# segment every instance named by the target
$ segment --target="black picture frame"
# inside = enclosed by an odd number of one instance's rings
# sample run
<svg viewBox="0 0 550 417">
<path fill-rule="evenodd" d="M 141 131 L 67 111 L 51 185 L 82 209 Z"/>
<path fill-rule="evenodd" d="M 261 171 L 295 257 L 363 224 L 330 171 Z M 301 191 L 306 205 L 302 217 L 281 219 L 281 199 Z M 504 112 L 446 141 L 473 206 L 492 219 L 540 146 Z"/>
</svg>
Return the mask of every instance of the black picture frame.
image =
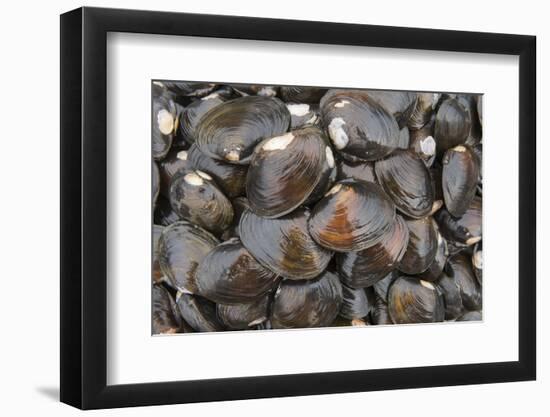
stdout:
<svg viewBox="0 0 550 417">
<path fill-rule="evenodd" d="M 532 380 L 536 378 L 536 89 L 536 38 L 532 36 L 287 20 L 94 8 L 85 7 L 63 14 L 61 18 L 61 367 L 61 401 L 76 407 L 87 409 L 321 394 Z M 107 149 L 106 132 L 107 122 L 106 99 L 107 94 L 106 47 L 107 32 L 121 32 L 277 41 L 514 55 L 519 56 L 519 286 L 519 361 L 507 362 L 267 376 L 107 386 L 106 382 L 107 368 L 106 256 L 107 222 Z"/>
</svg>

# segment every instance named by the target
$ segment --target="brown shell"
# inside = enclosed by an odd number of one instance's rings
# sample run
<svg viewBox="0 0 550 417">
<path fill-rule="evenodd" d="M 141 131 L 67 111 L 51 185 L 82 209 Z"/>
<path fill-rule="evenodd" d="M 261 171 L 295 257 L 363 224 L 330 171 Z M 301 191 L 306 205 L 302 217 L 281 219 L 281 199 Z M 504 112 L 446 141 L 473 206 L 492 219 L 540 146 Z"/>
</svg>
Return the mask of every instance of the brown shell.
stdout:
<svg viewBox="0 0 550 417">
<path fill-rule="evenodd" d="M 434 201 L 434 193 L 432 188 L 430 172 L 421 159 L 416 153 L 410 150 L 398 150 L 388 157 L 375 163 L 375 170 L 377 179 L 386 193 L 392 200 L 398 209 L 407 216 L 414 218 L 420 218 L 429 215 Z"/>
<path fill-rule="evenodd" d="M 437 212 L 434 217 L 438 223 L 440 231 L 446 239 L 455 243 L 468 246 L 472 245 L 480 241 L 482 237 L 482 198 L 475 196 L 463 216 L 457 219 L 452 216 L 446 209 L 442 209 Z"/>
<path fill-rule="evenodd" d="M 180 218 L 188 220 L 219 236 L 231 224 L 233 217 L 233 209 L 229 201 L 217 186 L 211 177 L 207 174 L 197 170 L 197 171 L 184 172 L 180 175 L 172 179 L 170 190 L 170 201 L 173 208 Z"/>
<path fill-rule="evenodd" d="M 153 225 L 152 232 L 152 277 L 153 283 L 160 284 L 163 280 L 163 273 L 160 267 L 158 251 L 158 243 L 161 235 L 165 227 L 158 225 Z"/>
<path fill-rule="evenodd" d="M 417 93 L 416 101 L 412 110 L 407 124 L 410 130 L 418 130 L 422 128 L 429 122 L 432 117 L 434 109 L 440 97 L 440 94 L 434 93 Z"/>
<path fill-rule="evenodd" d="M 418 275 L 419 278 L 428 281 L 432 282 L 438 279 L 443 271 L 447 259 L 449 255 L 447 244 L 446 240 L 442 236 L 438 230 L 437 235 L 437 251 L 434 259 L 428 268 L 423 272 Z"/>
<path fill-rule="evenodd" d="M 468 146 L 460 145 L 448 150 L 443 157 L 442 184 L 443 193 L 446 209 L 455 217 L 461 217 L 466 211 L 475 195 L 480 171 L 479 162 L 476 156 Z"/>
<path fill-rule="evenodd" d="M 225 230 L 222 236 L 222 240 L 227 240 L 234 237 L 239 237 L 239 225 L 242 215 L 245 211 L 250 209 L 250 206 L 247 197 L 238 197 L 230 201 L 233 207 L 234 215 L 233 220 L 229 228 Z"/>
<path fill-rule="evenodd" d="M 239 240 L 235 238 L 220 244 L 207 254 L 200 264 L 196 274 L 196 283 L 199 294 L 217 303 L 223 303 L 227 304 L 251 302 L 260 298 L 268 291 L 276 285 L 277 275 L 267 269 L 257 262 Z"/>
<path fill-rule="evenodd" d="M 344 180 L 337 182 L 315 206 L 308 224 L 308 229 L 313 239 L 321 245 L 329 249 L 340 252 L 363 250 L 376 244 L 381 241 L 393 231 L 395 220 L 395 208 L 393 204 L 377 184 L 350 180 Z"/>
<path fill-rule="evenodd" d="M 171 334 L 181 332 L 182 321 L 174 301 L 168 291 L 163 287 L 159 285 L 153 285 L 152 292 L 152 334 Z"/>
<path fill-rule="evenodd" d="M 199 150 L 196 145 L 192 145 L 189 150 L 188 155 L 188 160 L 190 165 L 193 169 L 202 171 L 212 176 L 217 185 L 229 199 L 235 197 L 245 195 L 246 179 L 248 167 L 243 165 L 230 164 L 225 162 L 208 157 Z"/>
<path fill-rule="evenodd" d="M 331 171 L 334 167 L 334 159 L 332 151 L 322 130 L 316 127 L 307 127 L 286 133 L 282 136 L 266 139 L 257 146 L 252 157 L 246 183 L 247 196 L 252 210 L 260 216 L 272 218 L 282 216 L 292 211 L 306 201 L 321 181 L 325 171 Z"/>
<path fill-rule="evenodd" d="M 359 181 L 364 181 L 369 182 L 376 183 L 376 178 L 374 168 L 374 164 L 367 162 L 349 162 L 345 160 L 341 160 L 337 162 L 337 180 L 352 179 Z"/>
<path fill-rule="evenodd" d="M 403 256 L 406 250 L 409 238 L 409 232 L 407 226 L 401 216 L 397 216 L 397 219 L 391 233 L 381 241 L 371 247 L 359 252 L 352 252 L 340 253 L 336 255 L 339 276 L 343 283 L 351 287 L 358 288 L 368 287 L 373 285 L 388 275 L 397 265 Z"/>
<path fill-rule="evenodd" d="M 380 297 L 376 296 L 374 305 L 371 311 L 370 316 L 371 320 L 370 320 L 373 325 L 389 325 L 393 324 L 393 323 L 389 314 L 388 307 L 387 303 L 382 299 Z"/>
<path fill-rule="evenodd" d="M 184 320 L 197 332 L 212 332 L 224 330 L 224 326 L 219 319 L 216 312 L 216 305 L 212 302 L 202 297 L 191 294 L 179 292 L 176 300 L 179 311 Z"/>
<path fill-rule="evenodd" d="M 342 287 L 338 278 L 335 274 L 327 271 L 316 279 L 299 281 L 283 280 L 279 286 L 273 299 L 271 320 L 273 328 L 300 328 L 329 326 L 337 316 L 342 302 Z"/>
<path fill-rule="evenodd" d="M 398 147 L 400 143 L 400 132 L 399 127 L 394 117 L 364 91 L 360 90 L 329 90 L 320 103 L 320 109 L 323 124 L 337 151 L 344 156 L 348 155 L 361 160 L 374 161 L 385 157 Z"/>
<path fill-rule="evenodd" d="M 170 281 L 172 286 L 182 291 L 192 292 L 196 292 L 195 274 L 200 262 L 219 242 L 215 237 L 205 230 L 186 221 L 178 221 L 165 228 L 160 236 L 158 246 L 158 253 L 160 266 L 163 273 Z"/>
<path fill-rule="evenodd" d="M 434 283 L 440 291 L 444 300 L 445 310 L 445 320 L 453 320 L 462 315 L 464 311 L 460 289 L 454 278 L 450 277 L 444 273 Z"/>
<path fill-rule="evenodd" d="M 228 329 L 235 330 L 245 330 L 261 324 L 266 321 L 268 316 L 269 296 L 265 295 L 264 296 L 255 301 L 246 303 L 232 304 L 217 304 L 217 314 L 220 320 Z"/>
<path fill-rule="evenodd" d="M 455 98 L 446 98 L 439 107 L 436 115 L 434 131 L 438 152 L 444 152 L 448 149 L 461 144 L 464 144 L 469 135 L 471 123 L 470 116 L 467 110 Z"/>
<path fill-rule="evenodd" d="M 435 258 L 438 250 L 438 235 L 435 223 L 431 217 L 427 217 L 417 220 L 405 220 L 409 231 L 409 239 L 407 248 L 398 266 L 398 270 L 410 275 L 419 274 L 426 271 Z"/>
<path fill-rule="evenodd" d="M 195 131 L 196 143 L 201 152 L 212 158 L 236 164 L 248 164 L 255 146 L 262 140 L 269 137 L 280 135 L 288 130 L 290 123 L 290 114 L 284 103 L 273 97 L 247 96 L 225 102 L 213 108 L 202 117 Z"/>
<path fill-rule="evenodd" d="M 349 287 L 342 283 L 342 303 L 339 314 L 340 316 L 350 320 L 365 318 L 370 312 L 374 303 L 374 294 L 371 289 L 355 288 Z"/>
<path fill-rule="evenodd" d="M 445 269 L 445 273 L 455 280 L 460 289 L 463 304 L 466 309 L 471 310 L 480 310 L 482 306 L 482 293 L 481 286 L 477 280 L 473 271 L 471 263 L 471 259 L 466 253 L 459 253 L 449 258 Z"/>
<path fill-rule="evenodd" d="M 434 285 L 428 282 L 405 276 L 400 276 L 394 281 L 389 289 L 388 298 L 388 311 L 392 321 L 396 324 L 442 322 L 444 320 L 445 310 L 443 299 Z"/>
<path fill-rule="evenodd" d="M 307 222 L 310 217 L 310 212 L 306 209 L 300 208 L 285 216 L 274 219 L 263 218 L 248 210 L 243 213 L 239 227 L 240 238 L 243 244 L 257 261 L 270 270 L 285 278 L 299 280 L 312 279 L 319 275 L 327 266 L 332 256 L 331 252 L 315 243 L 307 231 Z"/>
</svg>

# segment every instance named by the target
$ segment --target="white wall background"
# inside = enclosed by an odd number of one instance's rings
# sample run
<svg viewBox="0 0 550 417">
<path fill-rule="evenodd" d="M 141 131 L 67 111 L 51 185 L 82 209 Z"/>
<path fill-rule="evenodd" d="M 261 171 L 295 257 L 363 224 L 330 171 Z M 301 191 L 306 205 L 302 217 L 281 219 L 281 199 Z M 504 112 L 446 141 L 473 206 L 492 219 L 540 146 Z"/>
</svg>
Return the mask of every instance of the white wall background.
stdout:
<svg viewBox="0 0 550 417">
<path fill-rule="evenodd" d="M 2 83 L 0 90 L 1 151 L 0 156 L 0 222 L 1 262 L 0 317 L 2 321 L 2 341 L 0 345 L 0 409 L 3 415 L 41 414 L 63 416 L 77 414 L 76 410 L 58 403 L 59 289 L 59 13 L 81 6 L 78 1 L 62 0 L 55 4 L 35 1 L 13 1 L 3 4 L 0 20 L 2 61 L 0 68 Z M 544 415 L 550 408 L 546 397 L 550 389 L 550 367 L 547 354 L 550 347 L 550 311 L 542 304 L 550 286 L 542 265 L 550 247 L 550 221 L 540 213 L 550 210 L 549 194 L 543 194 L 544 185 L 550 176 L 550 168 L 544 155 L 550 153 L 550 145 L 542 140 L 550 131 L 542 117 L 548 110 L 542 98 L 550 96 L 550 83 L 541 74 L 550 74 L 550 29 L 544 3 L 530 0 L 494 3 L 465 0 L 447 5 L 439 1 L 358 2 L 342 0 L 336 2 L 302 1 L 203 0 L 191 2 L 160 0 L 88 1 L 86 5 L 205 13 L 242 15 L 448 29 L 533 34 L 538 36 L 538 165 L 539 257 L 538 313 L 538 381 L 534 382 L 291 398 L 99 411 L 93 415 L 180 415 L 271 416 L 309 414 L 332 416 L 344 412 L 356 412 L 367 415 L 448 416 L 483 415 Z"/>
</svg>

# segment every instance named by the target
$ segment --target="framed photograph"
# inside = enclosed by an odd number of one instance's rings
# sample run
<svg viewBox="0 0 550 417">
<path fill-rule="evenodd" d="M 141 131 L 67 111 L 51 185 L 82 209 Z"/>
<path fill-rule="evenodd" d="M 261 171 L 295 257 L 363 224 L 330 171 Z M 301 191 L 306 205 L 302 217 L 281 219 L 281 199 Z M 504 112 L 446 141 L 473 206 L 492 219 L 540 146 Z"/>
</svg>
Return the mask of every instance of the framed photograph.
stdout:
<svg viewBox="0 0 550 417">
<path fill-rule="evenodd" d="M 90 8 L 81 8 L 61 15 L 61 401 L 83 409 L 197 402 L 532 380 L 536 378 L 536 256 L 535 37 L 530 36 L 241 17 Z"/>
</svg>

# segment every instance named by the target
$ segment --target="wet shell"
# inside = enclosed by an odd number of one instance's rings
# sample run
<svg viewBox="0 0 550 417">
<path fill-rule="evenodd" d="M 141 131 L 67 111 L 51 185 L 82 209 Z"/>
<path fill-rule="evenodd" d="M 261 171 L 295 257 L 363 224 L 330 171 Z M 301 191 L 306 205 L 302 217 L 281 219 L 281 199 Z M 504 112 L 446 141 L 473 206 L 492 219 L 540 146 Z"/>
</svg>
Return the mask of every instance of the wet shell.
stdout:
<svg viewBox="0 0 550 417">
<path fill-rule="evenodd" d="M 461 218 L 455 219 L 446 209 L 442 209 L 437 212 L 434 217 L 438 223 L 440 231 L 446 239 L 460 245 L 470 246 L 480 241 L 482 236 L 482 199 L 477 196 L 472 199 L 469 207 Z"/>
<path fill-rule="evenodd" d="M 438 236 L 436 226 L 431 217 L 427 217 L 417 220 L 405 220 L 409 231 L 409 239 L 407 248 L 398 266 L 398 270 L 410 275 L 419 274 L 427 270 L 430 265 L 434 260 L 438 249 Z"/>
<path fill-rule="evenodd" d="M 400 145 L 400 130 L 395 118 L 365 92 L 360 90 L 331 90 L 321 99 L 320 108 L 322 121 L 336 150 L 344 157 L 370 161 L 378 160 L 388 155 Z"/>
<path fill-rule="evenodd" d="M 388 307 L 387 303 L 379 297 L 375 297 L 375 303 L 371 311 L 370 316 L 372 324 L 377 325 L 389 325 L 393 324 L 393 323 L 389 314 Z"/>
<path fill-rule="evenodd" d="M 240 238 L 243 244 L 257 261 L 270 270 L 285 278 L 297 280 L 311 279 L 319 275 L 327 267 L 333 253 L 318 245 L 310 236 L 307 230 L 307 222 L 310 217 L 310 211 L 300 208 L 287 215 L 276 219 L 269 219 L 258 216 L 249 210 L 245 211 L 242 216 L 239 227 Z"/>
<path fill-rule="evenodd" d="M 169 198 L 170 186 L 173 177 L 178 173 L 185 170 L 189 171 L 191 170 L 191 166 L 188 160 L 188 151 L 180 149 L 172 149 L 166 156 L 165 158 L 158 163 L 160 176 L 160 192 L 164 197 Z"/>
<path fill-rule="evenodd" d="M 189 163 L 195 170 L 199 170 L 208 174 L 212 177 L 218 186 L 224 193 L 229 198 L 245 195 L 246 179 L 248 167 L 243 165 L 230 164 L 222 161 L 211 158 L 202 153 L 194 144 L 189 150 L 188 157 Z"/>
<path fill-rule="evenodd" d="M 191 144 L 195 142 L 195 132 L 198 124 L 201 119 L 208 111 L 224 102 L 224 100 L 216 93 L 212 93 L 202 98 L 196 100 L 191 103 L 181 112 L 180 116 L 179 129 L 181 137 L 185 140 L 186 143 Z"/>
<path fill-rule="evenodd" d="M 407 124 L 416 104 L 417 97 L 416 93 L 409 92 L 374 90 L 367 90 L 367 94 L 375 101 L 387 110 L 392 115 L 393 115 L 401 128 L 405 127 Z"/>
<path fill-rule="evenodd" d="M 199 296 L 185 293 L 179 292 L 176 300 L 180 313 L 183 318 L 195 331 L 202 332 L 212 332 L 224 330 L 224 326 L 220 321 L 216 312 L 216 305 L 212 302 Z"/>
<path fill-rule="evenodd" d="M 260 216 L 273 218 L 282 216 L 290 212 L 306 201 L 315 189 L 323 177 L 323 172 L 334 169 L 335 163 L 332 151 L 320 129 L 315 127 L 307 127 L 302 129 L 289 132 L 281 136 L 274 137 L 261 142 L 254 151 L 248 173 L 246 187 L 248 199 L 252 210 Z"/>
<path fill-rule="evenodd" d="M 357 289 L 349 287 L 343 284 L 342 287 L 342 303 L 339 315 L 349 320 L 365 318 L 370 312 L 374 303 L 374 295 L 370 289 L 366 290 L 362 288 Z"/>
<path fill-rule="evenodd" d="M 280 95 L 282 99 L 286 102 L 295 103 L 308 103 L 310 104 L 319 102 L 328 89 L 324 88 L 312 87 L 303 87 L 281 86 L 280 89 Z"/>
<path fill-rule="evenodd" d="M 388 308 L 389 314 L 393 322 L 397 324 L 440 322 L 444 320 L 445 310 L 443 300 L 437 289 L 432 283 L 416 279 L 412 277 L 400 276 L 392 284 L 389 290 L 388 299 Z"/>
<path fill-rule="evenodd" d="M 326 271 L 316 279 L 299 281 L 283 280 L 276 292 L 273 300 L 271 321 L 274 328 L 301 328 L 329 326 L 337 316 L 342 302 L 342 288 L 338 277 L 333 273 Z"/>
<path fill-rule="evenodd" d="M 482 321 L 482 312 L 480 311 L 470 311 L 463 314 L 463 315 L 456 319 L 457 322 L 466 321 Z"/>
<path fill-rule="evenodd" d="M 471 259 L 466 253 L 459 253 L 450 257 L 445 268 L 445 273 L 454 279 L 459 287 L 464 307 L 469 310 L 480 310 L 482 306 L 482 296 L 481 287 L 474 274 L 471 263 Z"/>
<path fill-rule="evenodd" d="M 156 201 L 159 195 L 160 189 L 160 178 L 159 169 L 154 160 L 152 163 L 152 196 L 153 208 L 156 204 Z"/>
<path fill-rule="evenodd" d="M 445 308 L 445 320 L 453 320 L 463 314 L 464 310 L 460 288 L 456 282 L 455 279 L 443 273 L 438 280 L 434 283 L 440 291 L 443 297 Z"/>
<path fill-rule="evenodd" d="M 174 301 L 168 291 L 160 285 L 153 285 L 152 294 L 152 334 L 171 334 L 181 332 L 182 321 Z"/>
<path fill-rule="evenodd" d="M 450 149 L 446 152 L 443 159 L 442 186 L 445 205 L 450 214 L 456 217 L 461 217 L 466 211 L 475 195 L 480 170 L 478 159 L 469 147 L 462 145 Z"/>
<path fill-rule="evenodd" d="M 244 247 L 238 239 L 232 239 L 219 245 L 207 254 L 200 264 L 196 274 L 196 281 L 199 294 L 217 303 L 244 303 L 256 300 L 276 285 L 277 275 L 260 265 Z"/>
<path fill-rule="evenodd" d="M 440 106 L 436 114 L 435 125 L 434 130 L 438 151 L 443 152 L 452 147 L 465 143 L 470 131 L 471 122 L 469 113 L 455 98 L 447 98 Z"/>
<path fill-rule="evenodd" d="M 427 167 L 431 167 L 435 161 L 437 150 L 437 144 L 433 136 L 434 134 L 434 125 L 433 120 L 418 130 L 411 131 L 409 148 L 419 155 Z"/>
<path fill-rule="evenodd" d="M 228 101 L 213 108 L 202 117 L 195 131 L 196 144 L 204 154 L 215 159 L 237 164 L 248 164 L 255 146 L 262 140 L 269 137 L 280 135 L 287 131 L 290 124 L 290 114 L 284 103 L 275 98 L 255 96 L 249 96 Z"/>
<path fill-rule="evenodd" d="M 211 177 L 207 174 L 200 171 L 192 171 L 183 174 L 172 179 L 170 190 L 170 202 L 175 211 L 181 218 L 193 222 L 219 236 L 231 224 L 233 217 L 233 209 L 229 201 L 217 186 Z"/>
<path fill-rule="evenodd" d="M 158 251 L 158 243 L 161 235 L 165 227 L 157 225 L 153 225 L 152 232 L 152 277 L 153 283 L 160 284 L 163 280 L 163 275 L 162 271 L 160 267 Z"/>
<path fill-rule="evenodd" d="M 242 215 L 245 211 L 251 209 L 247 197 L 237 197 L 231 201 L 233 207 L 234 215 L 233 220 L 229 228 L 225 230 L 222 236 L 222 240 L 227 240 L 233 237 L 239 237 L 239 225 Z"/>
<path fill-rule="evenodd" d="M 350 162 L 343 160 L 337 162 L 337 180 L 349 179 L 353 179 L 359 181 L 364 181 L 369 182 L 376 183 L 376 178 L 374 168 L 374 164 L 367 162 Z"/>
<path fill-rule="evenodd" d="M 159 261 L 161 269 L 164 274 L 170 281 L 172 286 L 182 291 L 196 292 L 195 274 L 200 262 L 219 242 L 216 238 L 205 230 L 186 221 L 178 221 L 164 229 L 159 239 L 158 247 Z"/>
<path fill-rule="evenodd" d="M 176 107 L 173 101 L 165 95 L 153 98 L 152 131 L 152 155 L 155 160 L 160 160 L 167 154 L 172 144 L 173 138 L 178 125 Z"/>
<path fill-rule="evenodd" d="M 478 281 L 481 286 L 482 282 L 483 259 L 482 246 L 482 240 L 476 244 L 472 253 L 472 264 L 473 270 Z"/>
<path fill-rule="evenodd" d="M 440 95 L 436 93 L 417 93 L 416 101 L 412 110 L 407 124 L 410 130 L 418 130 L 424 127 L 430 120 L 433 114 L 434 109 L 439 99 Z"/>
<path fill-rule="evenodd" d="M 158 199 L 155 209 L 154 216 L 154 223 L 164 226 L 168 226 L 180 220 L 179 216 L 175 213 L 170 204 L 169 200 L 161 195 Z"/>
<path fill-rule="evenodd" d="M 235 304 L 217 304 L 217 314 L 220 320 L 228 329 L 235 330 L 245 330 L 264 323 L 267 319 L 268 314 L 269 296 L 264 296 L 254 302 Z"/>
<path fill-rule="evenodd" d="M 434 201 L 434 193 L 432 188 L 430 172 L 418 155 L 412 151 L 408 150 L 400 150 L 395 152 L 387 158 L 376 162 L 375 167 L 376 176 L 379 182 L 386 193 L 393 201 L 397 208 L 406 215 L 413 218 L 420 218 L 429 215 Z"/>
<path fill-rule="evenodd" d="M 170 91 L 177 95 L 189 97 L 202 97 L 207 95 L 211 93 L 215 88 L 215 84 L 211 83 L 195 82 L 185 82 L 163 81 L 155 82 L 161 84 Z"/>
<path fill-rule="evenodd" d="M 354 288 L 360 288 L 372 286 L 385 277 L 395 268 L 403 256 L 406 250 L 409 238 L 409 232 L 404 220 L 398 215 L 397 220 L 394 225 L 392 232 L 384 239 L 371 247 L 359 252 L 349 252 L 337 254 L 336 259 L 339 275 L 342 282 Z"/>
<path fill-rule="evenodd" d="M 477 99 L 478 95 L 459 94 L 456 98 L 460 104 L 462 104 L 468 113 L 471 121 L 469 136 L 467 140 L 473 144 L 476 144 L 480 142 L 482 137 L 482 128 L 477 112 Z"/>
<path fill-rule="evenodd" d="M 438 279 L 443 271 L 446 261 L 449 255 L 446 241 L 438 231 L 437 234 L 437 251 L 434 259 L 430 265 L 427 270 L 418 275 L 419 278 L 428 281 L 432 282 Z"/>
<path fill-rule="evenodd" d="M 287 106 L 291 116 L 291 129 L 296 129 L 310 125 L 316 125 L 320 120 L 319 110 L 318 107 L 309 104 L 303 103 L 288 103 Z"/>
<path fill-rule="evenodd" d="M 313 239 L 321 245 L 329 249 L 340 252 L 363 250 L 376 244 L 392 233 L 396 217 L 394 205 L 377 184 L 348 180 L 343 180 L 335 184 L 315 206 L 308 224 L 308 229 Z"/>
</svg>

